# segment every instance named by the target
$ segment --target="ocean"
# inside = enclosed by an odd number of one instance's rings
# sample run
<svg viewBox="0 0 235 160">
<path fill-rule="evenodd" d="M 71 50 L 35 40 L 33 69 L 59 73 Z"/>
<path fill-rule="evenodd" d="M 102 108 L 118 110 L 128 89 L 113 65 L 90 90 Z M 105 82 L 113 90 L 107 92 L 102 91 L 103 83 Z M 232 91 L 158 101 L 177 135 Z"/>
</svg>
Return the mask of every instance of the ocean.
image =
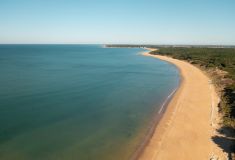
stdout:
<svg viewBox="0 0 235 160">
<path fill-rule="evenodd" d="M 141 48 L 105 48 L 101 45 L 0 45 L 0 149 L 0 160 L 129 160 L 141 145 L 153 123 L 154 119 L 169 95 L 178 87 L 180 81 L 179 70 L 173 65 L 163 61 L 141 55 L 145 50 Z"/>
</svg>

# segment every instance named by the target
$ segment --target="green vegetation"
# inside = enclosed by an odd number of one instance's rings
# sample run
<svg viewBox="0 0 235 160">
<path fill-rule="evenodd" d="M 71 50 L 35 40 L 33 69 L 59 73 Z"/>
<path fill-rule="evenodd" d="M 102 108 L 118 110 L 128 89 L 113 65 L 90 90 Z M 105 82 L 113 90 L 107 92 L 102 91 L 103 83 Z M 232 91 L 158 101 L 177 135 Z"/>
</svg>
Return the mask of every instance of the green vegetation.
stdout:
<svg viewBox="0 0 235 160">
<path fill-rule="evenodd" d="M 221 90 L 222 92 L 221 97 L 221 101 L 219 107 L 221 113 L 223 117 L 223 125 L 229 127 L 235 128 L 235 48 L 204 48 L 192 47 L 188 48 L 182 47 L 161 47 L 156 51 L 151 52 L 151 54 L 157 54 L 170 56 L 177 59 L 185 60 L 193 64 L 201 67 L 210 73 L 215 79 L 217 86 L 222 86 Z M 222 74 L 221 71 L 226 71 L 226 74 Z"/>
</svg>

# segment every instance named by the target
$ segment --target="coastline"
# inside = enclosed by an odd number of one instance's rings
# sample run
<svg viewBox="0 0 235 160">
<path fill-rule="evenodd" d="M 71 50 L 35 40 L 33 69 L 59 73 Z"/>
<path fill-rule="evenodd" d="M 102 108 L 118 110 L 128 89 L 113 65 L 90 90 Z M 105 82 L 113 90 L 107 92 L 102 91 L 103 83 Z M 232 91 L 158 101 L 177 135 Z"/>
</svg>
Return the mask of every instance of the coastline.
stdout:
<svg viewBox="0 0 235 160">
<path fill-rule="evenodd" d="M 137 159 L 142 160 L 170 160 L 174 159 L 189 160 L 207 159 L 216 158 L 225 159 L 224 153 L 217 145 L 212 142 L 211 138 L 214 134 L 217 127 L 214 122 L 217 118 L 218 115 L 214 111 L 219 102 L 219 98 L 215 90 L 215 87 L 210 83 L 210 79 L 198 68 L 186 62 L 160 55 L 151 55 L 150 52 L 157 49 L 146 48 L 144 48 L 150 51 L 143 53 L 144 56 L 148 56 L 165 61 L 174 65 L 180 70 L 181 82 L 176 92 L 164 108 L 165 111 L 161 117 L 160 122 L 156 124 L 153 132 Z"/>
</svg>

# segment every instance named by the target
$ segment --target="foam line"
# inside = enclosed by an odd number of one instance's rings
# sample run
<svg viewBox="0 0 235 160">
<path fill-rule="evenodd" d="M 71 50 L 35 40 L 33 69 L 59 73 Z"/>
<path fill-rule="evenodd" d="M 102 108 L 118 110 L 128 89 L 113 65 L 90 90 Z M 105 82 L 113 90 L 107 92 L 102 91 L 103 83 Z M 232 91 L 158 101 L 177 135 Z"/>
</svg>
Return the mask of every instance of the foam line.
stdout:
<svg viewBox="0 0 235 160">
<path fill-rule="evenodd" d="M 168 94 L 168 96 L 162 105 L 159 111 L 158 112 L 159 115 L 162 111 L 164 107 L 168 101 L 176 91 L 177 89 L 177 88 L 173 90 L 169 96 Z"/>
</svg>

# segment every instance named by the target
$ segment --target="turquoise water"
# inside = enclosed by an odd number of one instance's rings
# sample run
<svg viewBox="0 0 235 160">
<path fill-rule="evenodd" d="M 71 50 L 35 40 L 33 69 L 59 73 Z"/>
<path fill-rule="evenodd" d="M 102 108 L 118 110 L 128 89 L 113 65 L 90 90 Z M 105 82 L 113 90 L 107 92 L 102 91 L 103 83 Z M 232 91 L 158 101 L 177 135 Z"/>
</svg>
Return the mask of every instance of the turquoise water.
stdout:
<svg viewBox="0 0 235 160">
<path fill-rule="evenodd" d="M 135 151 L 143 139 L 155 114 L 159 109 L 166 98 L 177 86 L 179 82 L 179 74 L 175 66 L 159 60 L 139 55 L 144 49 L 118 48 L 103 48 L 99 45 L 0 45 L 0 134 L 0 160 L 101 160 L 128 160 Z"/>
</svg>

